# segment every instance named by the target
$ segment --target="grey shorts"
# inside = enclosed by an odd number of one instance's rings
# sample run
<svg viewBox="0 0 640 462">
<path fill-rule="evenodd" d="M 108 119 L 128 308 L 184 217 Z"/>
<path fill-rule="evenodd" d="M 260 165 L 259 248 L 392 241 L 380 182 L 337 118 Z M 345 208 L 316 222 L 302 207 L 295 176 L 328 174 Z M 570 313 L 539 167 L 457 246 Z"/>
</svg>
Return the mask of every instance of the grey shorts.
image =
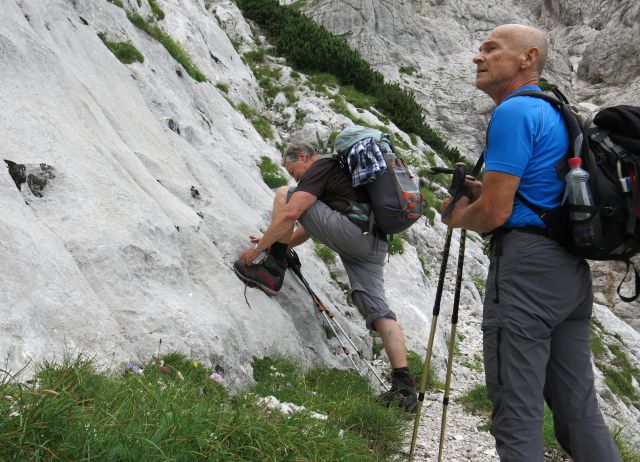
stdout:
<svg viewBox="0 0 640 462">
<path fill-rule="evenodd" d="M 384 292 L 384 266 L 387 253 L 387 243 L 371 234 L 363 234 L 360 228 L 353 223 L 344 215 L 332 209 L 319 199 L 301 215 L 299 220 L 305 231 L 336 252 L 340 257 L 350 282 L 353 300 L 361 314 L 366 320 L 367 329 L 374 330 L 373 322 L 381 317 L 396 320 L 396 315 L 389 307 Z M 288 198 L 293 193 L 293 189 L 289 189 Z"/>
</svg>

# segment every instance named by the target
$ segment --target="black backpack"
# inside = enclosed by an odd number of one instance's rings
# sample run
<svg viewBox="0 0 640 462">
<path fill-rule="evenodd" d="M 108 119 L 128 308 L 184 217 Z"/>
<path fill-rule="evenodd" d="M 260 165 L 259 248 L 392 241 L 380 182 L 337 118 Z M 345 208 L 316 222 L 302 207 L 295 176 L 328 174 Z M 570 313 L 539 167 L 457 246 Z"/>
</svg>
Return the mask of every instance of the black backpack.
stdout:
<svg viewBox="0 0 640 462">
<path fill-rule="evenodd" d="M 550 231 L 552 236 L 558 240 L 572 253 L 590 260 L 615 260 L 627 262 L 627 272 L 632 265 L 635 275 L 635 294 L 629 298 L 620 294 L 622 281 L 618 287 L 618 293 L 622 300 L 630 302 L 638 298 L 640 287 L 640 274 L 630 258 L 640 251 L 640 107 L 622 105 L 601 109 L 592 121 L 584 121 L 570 105 L 566 97 L 558 90 L 553 90 L 554 96 L 540 92 L 526 90 L 509 97 L 528 96 L 544 99 L 561 112 L 569 133 L 570 147 L 566 157 L 581 157 L 583 167 L 590 175 L 589 182 L 594 203 L 593 207 L 562 205 L 554 210 L 543 210 L 531 203 L 518 193 L 515 194 L 524 204 L 537 213 Z M 574 210 L 591 213 L 594 227 L 598 231 L 595 246 L 581 247 L 574 242 L 569 212 Z M 563 177 L 569 171 L 566 167 L 558 173 Z M 482 156 L 478 164 L 483 162 Z"/>
</svg>

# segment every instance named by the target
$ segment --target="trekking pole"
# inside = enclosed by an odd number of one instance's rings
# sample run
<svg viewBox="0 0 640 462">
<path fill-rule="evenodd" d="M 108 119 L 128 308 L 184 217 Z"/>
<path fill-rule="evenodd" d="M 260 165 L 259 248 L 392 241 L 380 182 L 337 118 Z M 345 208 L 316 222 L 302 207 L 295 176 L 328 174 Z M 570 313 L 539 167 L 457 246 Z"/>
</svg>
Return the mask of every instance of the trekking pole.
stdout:
<svg viewBox="0 0 640 462">
<path fill-rule="evenodd" d="M 438 462 L 442 461 L 442 455 L 449 398 L 449 395 L 454 351 L 456 340 L 456 334 L 458 318 L 458 313 L 463 274 L 464 258 L 466 239 L 466 229 L 461 230 L 456 281 L 454 296 L 454 301 L 451 322 L 450 342 L 448 356 L 447 369 L 443 402 L 443 406 L 440 437 L 439 445 Z"/>
<path fill-rule="evenodd" d="M 433 345 L 436 329 L 436 325 L 440 310 L 441 299 L 449 254 L 450 245 L 452 237 L 453 228 L 448 228 L 445 241 L 442 260 L 433 309 L 429 338 L 418 391 L 418 400 L 409 457 L 409 462 L 413 461 L 417 436 L 420 420 L 427 384 Z"/>
<path fill-rule="evenodd" d="M 339 323 L 335 319 L 334 315 L 322 302 L 312 289 L 304 277 L 301 272 L 301 264 L 297 253 L 290 248 L 287 252 L 287 259 L 288 265 L 293 271 L 304 286 L 311 296 L 315 306 L 322 314 L 325 320 L 336 337 L 341 346 L 343 351 L 347 356 L 356 370 L 362 375 L 360 371 L 353 360 L 351 352 L 337 333 L 336 326 L 348 342 L 354 349 L 358 355 L 359 359 L 368 367 L 387 392 L 389 389 L 377 372 L 364 357 L 362 352 L 358 348 Z"/>
<path fill-rule="evenodd" d="M 439 276 L 433 308 L 431 325 L 428 339 L 428 343 L 419 386 L 418 391 L 418 400 L 412 438 L 410 447 L 409 462 L 412 462 L 414 458 L 417 436 L 428 379 L 429 372 L 437 321 L 439 315 L 442 295 L 452 237 L 453 228 L 448 228 L 446 236 Z M 458 164 L 457 169 L 446 169 L 446 171 L 438 171 L 438 173 L 453 173 L 452 181 L 449 191 L 453 197 L 452 203 L 454 203 L 461 197 L 464 190 L 463 186 L 466 175 L 466 170 L 463 165 Z M 442 216 L 448 216 L 453 208 L 449 206 Z"/>
</svg>

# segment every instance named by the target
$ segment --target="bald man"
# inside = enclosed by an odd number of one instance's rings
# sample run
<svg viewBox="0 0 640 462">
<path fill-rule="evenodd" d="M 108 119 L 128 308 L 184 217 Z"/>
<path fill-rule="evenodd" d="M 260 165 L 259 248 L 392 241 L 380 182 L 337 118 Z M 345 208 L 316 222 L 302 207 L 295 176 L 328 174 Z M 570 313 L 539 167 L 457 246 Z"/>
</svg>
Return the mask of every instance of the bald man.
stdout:
<svg viewBox="0 0 640 462">
<path fill-rule="evenodd" d="M 569 145 L 567 132 L 561 114 L 548 103 L 538 98 L 514 95 L 523 90 L 541 91 L 538 84 L 547 56 L 547 41 L 543 33 L 535 28 L 519 25 L 505 25 L 494 29 L 482 43 L 472 62 L 477 66 L 476 87 L 490 96 L 496 105 L 487 131 L 485 153 L 485 173 L 482 182 L 467 181 L 469 196 L 461 199 L 450 216 L 442 221 L 452 227 L 461 227 L 483 233 L 492 232 L 490 260 L 483 314 L 483 347 L 486 383 L 493 410 L 491 430 L 501 461 L 543 462 L 542 426 L 545 400 L 553 412 L 556 438 L 574 461 L 620 461 L 620 455 L 604 422 L 596 398 L 590 353 L 589 330 L 593 298 L 590 269 L 584 260 L 567 252 L 552 236 L 540 216 L 560 205 L 564 189 L 563 177 L 559 172 L 566 166 L 566 155 Z"/>
</svg>

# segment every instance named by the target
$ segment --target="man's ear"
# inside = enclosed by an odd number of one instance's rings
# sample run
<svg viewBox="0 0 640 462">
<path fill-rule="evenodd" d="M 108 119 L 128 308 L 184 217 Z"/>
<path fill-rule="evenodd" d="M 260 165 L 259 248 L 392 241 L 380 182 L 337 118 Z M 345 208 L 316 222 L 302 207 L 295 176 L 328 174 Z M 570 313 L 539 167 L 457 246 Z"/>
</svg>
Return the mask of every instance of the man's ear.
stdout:
<svg viewBox="0 0 640 462">
<path fill-rule="evenodd" d="M 532 47 L 526 51 L 523 55 L 521 65 L 521 69 L 527 69 L 532 66 L 536 66 L 539 60 L 540 54 L 540 50 L 536 47 Z"/>
</svg>

